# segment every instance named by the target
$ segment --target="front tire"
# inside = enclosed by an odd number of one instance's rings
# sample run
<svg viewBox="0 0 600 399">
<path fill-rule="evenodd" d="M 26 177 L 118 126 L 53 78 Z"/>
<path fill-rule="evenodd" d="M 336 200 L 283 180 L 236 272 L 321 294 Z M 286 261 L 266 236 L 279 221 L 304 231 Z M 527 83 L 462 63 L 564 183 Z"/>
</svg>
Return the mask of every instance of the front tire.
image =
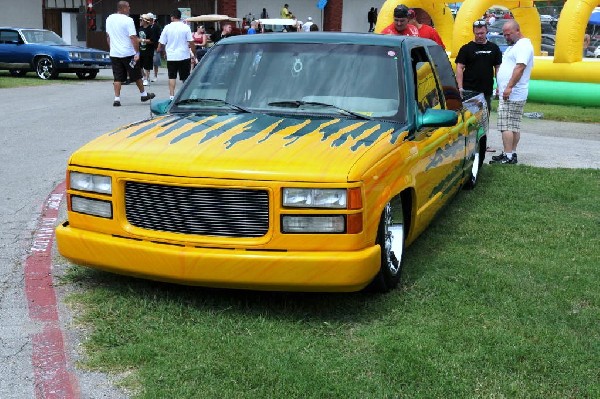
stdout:
<svg viewBox="0 0 600 399">
<path fill-rule="evenodd" d="M 405 243 L 405 227 L 402 203 L 399 197 L 391 201 L 385 206 L 380 219 L 380 223 L 378 228 L 377 241 L 381 249 L 381 253 L 380 270 L 368 287 L 370 291 L 387 292 L 397 287 L 400 281 Z"/>
<path fill-rule="evenodd" d="M 46 80 L 56 78 L 58 75 L 58 71 L 52 59 L 46 56 L 42 56 L 37 59 L 35 63 L 36 68 L 36 72 L 39 78 Z"/>
<path fill-rule="evenodd" d="M 80 79 L 85 80 L 89 80 L 94 79 L 97 75 L 99 71 L 97 70 L 93 70 L 91 71 L 86 71 L 76 72 L 76 76 Z"/>
</svg>

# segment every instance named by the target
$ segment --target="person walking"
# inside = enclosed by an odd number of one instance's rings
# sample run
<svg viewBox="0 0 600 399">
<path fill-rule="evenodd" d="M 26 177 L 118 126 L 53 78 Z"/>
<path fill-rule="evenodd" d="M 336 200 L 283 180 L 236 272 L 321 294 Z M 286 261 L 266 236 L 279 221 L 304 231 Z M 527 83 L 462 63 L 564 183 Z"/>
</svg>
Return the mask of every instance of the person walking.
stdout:
<svg viewBox="0 0 600 399">
<path fill-rule="evenodd" d="M 143 85 L 148 87 L 151 72 L 153 68 L 154 43 L 151 37 L 152 35 L 151 22 L 146 13 L 140 16 L 140 28 L 138 33 L 139 41 L 140 61 L 143 77 Z"/>
<path fill-rule="evenodd" d="M 502 53 L 498 45 L 486 39 L 488 30 L 485 20 L 478 20 L 473 23 L 472 29 L 474 35 L 474 39 L 460 48 L 456 58 L 456 78 L 459 89 L 461 93 L 465 90 L 476 92 L 484 94 L 488 109 L 488 115 L 491 110 L 491 102 L 493 94 L 493 90 L 494 79 L 497 75 L 499 67 L 502 62 Z"/>
<path fill-rule="evenodd" d="M 520 125 L 528 93 L 529 82 L 534 61 L 532 41 L 524 37 L 516 20 L 512 19 L 506 22 L 503 27 L 503 35 L 510 46 L 504 52 L 503 59 L 497 74 L 497 81 L 499 97 L 498 117 L 497 121 L 498 129 L 501 133 L 504 150 L 500 155 L 492 157 L 490 163 L 511 164 L 517 164 L 517 146 L 520 139 Z"/>
<path fill-rule="evenodd" d="M 106 35 L 112 67 L 113 77 L 114 97 L 113 106 L 121 106 L 120 94 L 123 81 L 129 79 L 135 82 L 139 90 L 142 102 L 145 102 L 155 97 L 154 93 L 147 93 L 143 85 L 140 61 L 139 42 L 133 19 L 129 16 L 130 6 L 127 1 L 119 1 L 117 4 L 117 12 L 110 15 L 106 20 Z"/>
<path fill-rule="evenodd" d="M 169 92 L 171 101 L 174 98 L 177 75 L 182 82 L 186 80 L 190 74 L 192 61 L 197 62 L 194 40 L 189 26 L 181 21 L 181 10 L 175 9 L 171 14 L 171 23 L 165 26 L 161 34 L 159 41 L 158 49 L 160 52 L 164 48 L 166 53 L 169 84 Z"/>
<path fill-rule="evenodd" d="M 418 31 L 419 37 L 430 39 L 434 41 L 440 45 L 444 49 L 446 48 L 440 36 L 436 30 L 432 27 L 428 25 L 424 24 L 418 22 L 416 15 L 416 13 L 413 9 L 409 9 L 408 14 L 409 24 L 413 25 L 413 26 L 417 27 Z"/>
<path fill-rule="evenodd" d="M 408 23 L 409 8 L 402 4 L 399 4 L 394 10 L 394 22 L 386 27 L 380 32 L 383 34 L 399 35 L 412 36 L 419 36 L 418 29 L 414 26 Z"/>
<path fill-rule="evenodd" d="M 154 83 L 158 78 L 158 72 L 161 65 L 162 58 L 161 53 L 157 51 L 158 43 L 162 29 L 161 28 L 156 20 L 156 15 L 150 12 L 145 15 L 150 19 L 151 23 L 150 27 L 151 29 L 151 33 L 152 47 L 154 52 L 153 59 L 153 65 L 154 77 L 149 80 Z"/>
<path fill-rule="evenodd" d="M 367 17 L 369 25 L 369 29 L 368 32 L 372 32 L 374 31 L 374 27 L 377 21 L 377 13 L 374 7 L 371 7 L 368 13 Z"/>
</svg>

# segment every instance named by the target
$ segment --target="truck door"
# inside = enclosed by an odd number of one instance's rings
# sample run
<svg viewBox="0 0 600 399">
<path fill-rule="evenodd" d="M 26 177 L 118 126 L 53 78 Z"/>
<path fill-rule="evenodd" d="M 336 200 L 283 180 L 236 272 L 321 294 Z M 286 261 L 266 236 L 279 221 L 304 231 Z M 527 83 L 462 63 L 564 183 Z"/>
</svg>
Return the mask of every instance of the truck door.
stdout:
<svg viewBox="0 0 600 399">
<path fill-rule="evenodd" d="M 418 128 L 414 133 L 413 140 L 419 151 L 419 159 L 415 172 L 418 197 L 417 202 L 417 217 L 424 222 L 429 221 L 454 192 L 458 181 L 462 178 L 462 168 L 461 161 L 464 155 L 464 141 L 459 142 L 459 127 L 461 122 L 460 119 L 456 127 L 426 127 Z M 444 95 L 436 74 L 434 65 L 423 47 L 415 47 L 411 52 L 417 113 L 423 113 L 428 109 L 446 109 Z"/>
</svg>

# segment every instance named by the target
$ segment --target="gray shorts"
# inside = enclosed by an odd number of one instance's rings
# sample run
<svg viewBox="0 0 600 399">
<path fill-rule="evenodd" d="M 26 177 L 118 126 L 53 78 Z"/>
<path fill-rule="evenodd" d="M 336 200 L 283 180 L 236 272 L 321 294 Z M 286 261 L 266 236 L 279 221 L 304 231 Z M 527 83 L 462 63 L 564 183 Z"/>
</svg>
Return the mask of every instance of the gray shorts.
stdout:
<svg viewBox="0 0 600 399">
<path fill-rule="evenodd" d="M 520 124 L 522 119 L 524 107 L 526 101 L 514 101 L 499 99 L 499 104 L 497 112 L 498 113 L 497 120 L 497 127 L 500 132 L 506 131 L 510 131 L 518 133 L 520 132 Z"/>
</svg>

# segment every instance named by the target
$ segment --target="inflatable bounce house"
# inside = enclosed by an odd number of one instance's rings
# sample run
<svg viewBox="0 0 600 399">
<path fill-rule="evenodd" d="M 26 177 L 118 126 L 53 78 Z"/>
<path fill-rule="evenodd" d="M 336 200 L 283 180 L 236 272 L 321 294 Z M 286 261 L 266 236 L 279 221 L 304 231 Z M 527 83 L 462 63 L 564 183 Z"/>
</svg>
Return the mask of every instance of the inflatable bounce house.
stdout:
<svg viewBox="0 0 600 399">
<path fill-rule="evenodd" d="M 419 8 L 427 12 L 446 46 L 451 59 L 455 58 L 461 46 L 473 39 L 472 22 L 481 18 L 492 5 L 502 5 L 510 10 L 516 21 L 520 24 L 522 33 L 533 42 L 535 54 L 534 67 L 530 84 L 529 99 L 536 102 L 600 107 L 600 59 L 590 58 L 583 58 L 583 40 L 587 23 L 595 7 L 600 4 L 600 0 L 567 0 L 561 12 L 556 31 L 556 42 L 554 56 L 541 56 L 541 23 L 540 16 L 534 4 L 537 0 L 464 0 L 454 18 L 446 2 L 429 0 L 387 0 L 381 8 L 375 29 L 377 33 L 393 22 L 393 10 L 399 3 L 411 8 Z"/>
</svg>

